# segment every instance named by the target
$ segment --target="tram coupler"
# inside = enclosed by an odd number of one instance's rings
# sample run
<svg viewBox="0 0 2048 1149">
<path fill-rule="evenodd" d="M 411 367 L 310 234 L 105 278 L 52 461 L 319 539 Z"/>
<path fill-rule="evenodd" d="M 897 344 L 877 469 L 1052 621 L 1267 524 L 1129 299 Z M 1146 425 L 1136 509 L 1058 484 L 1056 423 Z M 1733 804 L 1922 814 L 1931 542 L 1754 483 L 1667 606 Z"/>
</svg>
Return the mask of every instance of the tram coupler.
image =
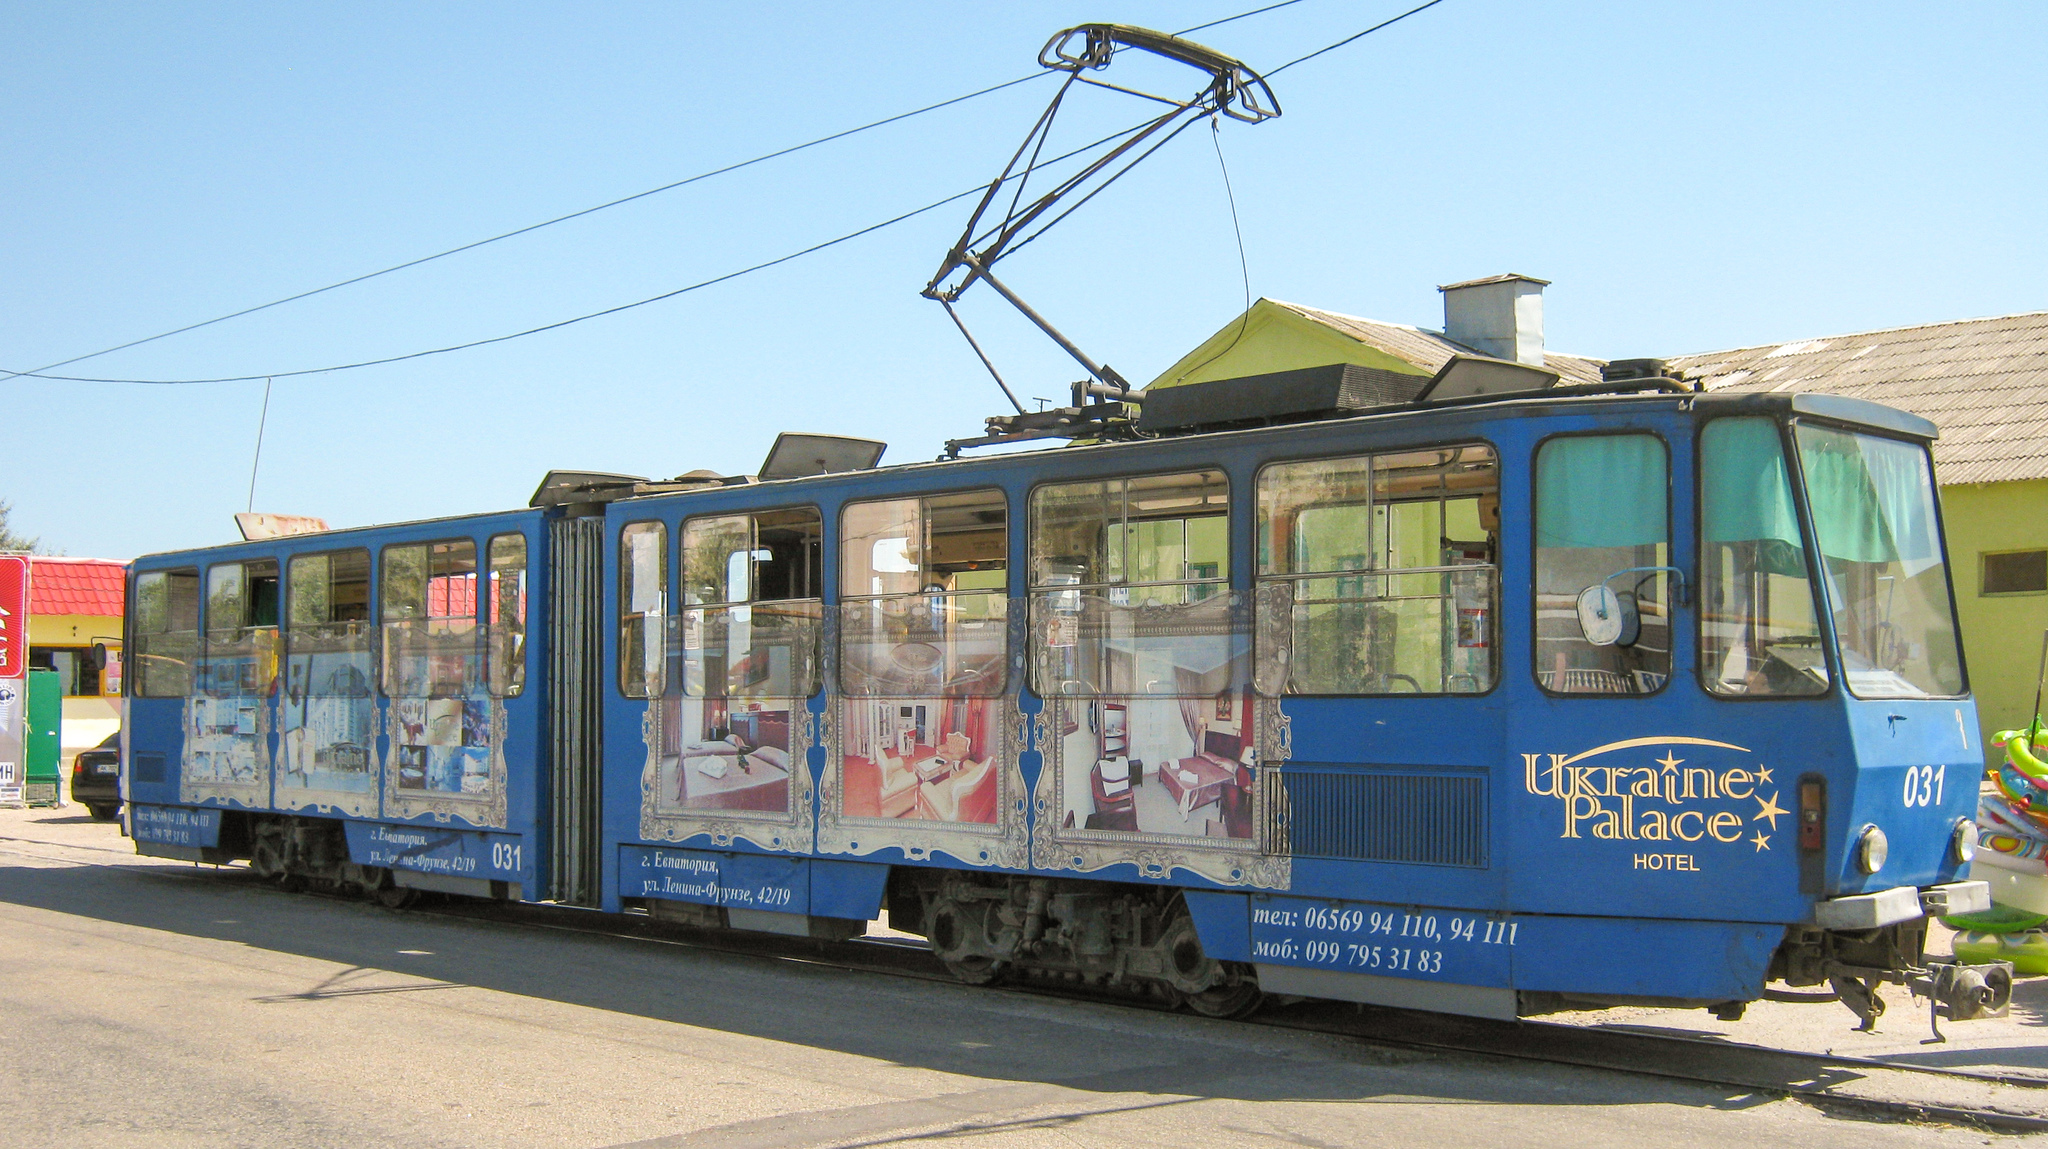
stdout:
<svg viewBox="0 0 2048 1149">
<path fill-rule="evenodd" d="M 1952 962 L 1931 962 L 1924 976 L 1908 983 L 1914 994 L 1926 996 L 1929 1002 L 1929 1018 L 1933 1036 L 1922 1044 L 1945 1043 L 1947 1039 L 1938 1028 L 1941 1011 L 1945 1005 L 1951 1022 L 2007 1016 L 2011 1002 L 2014 968 L 2013 963 L 2002 961 L 1974 964 Z"/>
<path fill-rule="evenodd" d="M 1827 982 L 1845 1006 L 1860 1018 L 1859 1032 L 1875 1033 L 1886 1004 L 1877 991 L 1880 984 L 1890 982 L 1905 986 L 1912 995 L 1928 999 L 1930 1027 L 1934 1035 L 1922 1044 L 1941 1044 L 1947 1040 L 1938 1027 L 1944 1009 L 1952 1022 L 2005 1016 L 2009 1009 L 2014 969 L 2010 962 L 2000 961 L 1978 964 L 1931 960 L 1922 968 L 1879 969 L 1830 963 Z"/>
</svg>

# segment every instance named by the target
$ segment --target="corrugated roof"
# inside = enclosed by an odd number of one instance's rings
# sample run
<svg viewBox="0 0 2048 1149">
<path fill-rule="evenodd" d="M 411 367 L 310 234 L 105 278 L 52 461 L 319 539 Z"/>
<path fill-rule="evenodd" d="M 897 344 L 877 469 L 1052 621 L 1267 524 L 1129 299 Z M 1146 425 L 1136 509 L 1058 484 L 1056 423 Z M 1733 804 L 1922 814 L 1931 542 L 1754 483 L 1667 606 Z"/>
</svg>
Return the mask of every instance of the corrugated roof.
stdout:
<svg viewBox="0 0 2048 1149">
<path fill-rule="evenodd" d="M 2048 311 L 2012 315 L 1889 329 L 1679 357 L 1669 360 L 1672 368 L 1714 390 L 1766 392 L 1820 392 L 1871 400 L 1906 410 L 1937 423 L 1942 435 L 1933 448 L 1940 481 L 1947 485 L 2048 478 L 2048 328 Z"/>
<path fill-rule="evenodd" d="M 1271 302 L 1434 373 L 1455 354 L 1480 355 L 1484 353 L 1447 339 L 1440 331 L 1361 318 L 1276 300 Z M 1560 373 L 1562 383 L 1599 383 L 1601 360 L 1546 351 L 1546 367 Z"/>
<path fill-rule="evenodd" d="M 120 618 L 124 611 L 125 564 L 110 560 L 31 556 L 30 611 L 38 615 L 82 615 Z"/>
</svg>

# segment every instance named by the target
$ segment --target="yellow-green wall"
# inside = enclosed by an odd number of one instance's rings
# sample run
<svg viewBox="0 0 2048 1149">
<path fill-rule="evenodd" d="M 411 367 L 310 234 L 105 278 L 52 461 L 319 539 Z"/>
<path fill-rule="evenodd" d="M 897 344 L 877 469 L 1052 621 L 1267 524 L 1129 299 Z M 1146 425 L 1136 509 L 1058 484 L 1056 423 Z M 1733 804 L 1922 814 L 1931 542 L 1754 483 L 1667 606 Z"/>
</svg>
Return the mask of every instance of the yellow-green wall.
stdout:
<svg viewBox="0 0 2048 1149">
<path fill-rule="evenodd" d="M 1982 555 L 2011 550 L 2048 549 L 2048 479 L 1941 487 L 1943 511 L 1967 666 L 1983 733 L 2019 727 L 2030 720 L 2044 632 L 2048 630 L 2048 593 L 1983 596 L 1982 591 Z M 1985 743 L 1987 764 L 1998 755 Z"/>
<path fill-rule="evenodd" d="M 1356 364 L 1400 373 L 1427 376 L 1433 373 L 1263 298 L 1248 311 L 1225 326 L 1150 382 L 1148 388 L 1160 388 L 1335 364 Z"/>
</svg>

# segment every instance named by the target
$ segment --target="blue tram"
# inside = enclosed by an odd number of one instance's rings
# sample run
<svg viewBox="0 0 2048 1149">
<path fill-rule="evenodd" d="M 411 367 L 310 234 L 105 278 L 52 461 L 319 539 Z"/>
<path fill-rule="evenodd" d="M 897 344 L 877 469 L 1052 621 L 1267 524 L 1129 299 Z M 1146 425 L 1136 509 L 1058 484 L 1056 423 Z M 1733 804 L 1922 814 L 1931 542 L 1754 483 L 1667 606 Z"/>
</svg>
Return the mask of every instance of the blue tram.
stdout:
<svg viewBox="0 0 2048 1149">
<path fill-rule="evenodd" d="M 421 889 L 646 913 L 703 926 L 849 938 L 885 913 L 969 982 L 1022 975 L 1118 987 L 1224 1016 L 1276 993 L 1506 1018 L 1616 1004 L 1687 1004 L 1735 1015 L 1769 986 L 1825 986 L 1871 1021 L 1879 983 L 1926 976 L 1926 916 L 1988 907 L 1987 887 L 1961 878 L 1975 848 L 1978 753 L 1922 419 L 1866 402 L 1808 395 L 1700 396 L 1662 379 L 1663 390 L 1412 401 L 1269 426 L 1206 427 L 993 458 L 834 470 L 824 463 L 660 482 L 556 473 L 527 510 L 150 556 L 134 563 L 127 766 L 137 849 L 367 890 L 395 905 Z"/>
</svg>

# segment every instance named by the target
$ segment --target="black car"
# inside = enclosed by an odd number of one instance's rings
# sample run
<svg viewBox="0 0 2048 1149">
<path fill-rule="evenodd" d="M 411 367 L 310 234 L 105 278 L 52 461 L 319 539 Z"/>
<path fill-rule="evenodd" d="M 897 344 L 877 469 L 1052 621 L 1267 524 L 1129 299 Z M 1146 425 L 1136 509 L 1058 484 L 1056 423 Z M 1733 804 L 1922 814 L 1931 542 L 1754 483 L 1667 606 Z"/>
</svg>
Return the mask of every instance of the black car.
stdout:
<svg viewBox="0 0 2048 1149">
<path fill-rule="evenodd" d="M 80 752 L 75 756 L 71 784 L 72 801 L 85 805 L 96 821 L 112 821 L 118 818 L 122 799 L 120 788 L 120 736 L 118 732 L 107 737 L 98 747 Z"/>
</svg>

